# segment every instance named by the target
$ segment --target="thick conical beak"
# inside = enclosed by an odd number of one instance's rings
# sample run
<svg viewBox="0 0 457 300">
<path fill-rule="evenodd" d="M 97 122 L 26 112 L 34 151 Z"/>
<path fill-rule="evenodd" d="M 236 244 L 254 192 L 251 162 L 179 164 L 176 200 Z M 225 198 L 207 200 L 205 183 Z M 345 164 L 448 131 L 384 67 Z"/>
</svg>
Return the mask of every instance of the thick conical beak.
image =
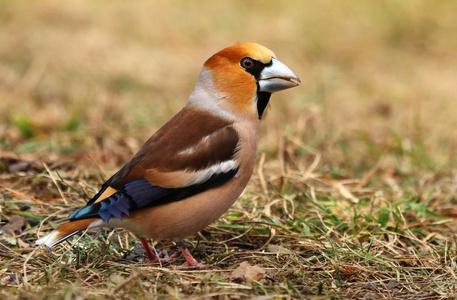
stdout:
<svg viewBox="0 0 457 300">
<path fill-rule="evenodd" d="M 294 87 L 299 85 L 300 81 L 299 77 L 290 70 L 286 65 L 272 57 L 272 63 L 261 71 L 259 80 L 258 81 L 259 87 L 259 91 L 273 93 L 282 90 Z"/>
</svg>

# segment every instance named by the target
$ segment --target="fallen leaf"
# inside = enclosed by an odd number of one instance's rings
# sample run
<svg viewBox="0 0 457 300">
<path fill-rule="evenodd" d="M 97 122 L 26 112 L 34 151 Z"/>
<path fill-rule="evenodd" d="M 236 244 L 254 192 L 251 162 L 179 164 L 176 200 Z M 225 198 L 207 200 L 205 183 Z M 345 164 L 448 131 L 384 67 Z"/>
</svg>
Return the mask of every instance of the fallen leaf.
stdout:
<svg viewBox="0 0 457 300">
<path fill-rule="evenodd" d="M 13 215 L 9 220 L 7 224 L 2 227 L 2 230 L 6 233 L 13 233 L 17 231 L 21 231 L 24 225 L 25 225 L 25 221 L 23 217 L 17 215 Z"/>
<path fill-rule="evenodd" d="M 252 280 L 259 280 L 265 278 L 265 270 L 257 266 L 253 266 L 251 265 L 247 262 L 242 262 L 229 276 L 229 278 L 233 279 Z"/>
<path fill-rule="evenodd" d="M 27 243 L 22 240 L 23 239 L 18 238 L 17 241 L 17 246 L 19 246 L 19 248 L 29 248 L 30 246 L 31 245 Z"/>
<path fill-rule="evenodd" d="M 293 252 L 289 249 L 279 245 L 270 244 L 269 246 L 268 244 L 267 250 L 270 252 L 275 252 L 279 254 L 293 254 Z"/>
</svg>

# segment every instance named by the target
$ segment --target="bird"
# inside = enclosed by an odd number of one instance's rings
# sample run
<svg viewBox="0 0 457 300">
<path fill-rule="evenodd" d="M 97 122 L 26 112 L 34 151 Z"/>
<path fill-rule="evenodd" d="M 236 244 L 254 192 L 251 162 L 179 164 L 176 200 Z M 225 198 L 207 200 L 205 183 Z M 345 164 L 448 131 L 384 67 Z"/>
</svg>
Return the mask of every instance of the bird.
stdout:
<svg viewBox="0 0 457 300">
<path fill-rule="evenodd" d="M 238 198 L 246 187 L 255 167 L 260 125 L 272 93 L 298 86 L 301 81 L 294 72 L 277 58 L 273 51 L 255 42 L 239 42 L 212 55 L 204 64 L 193 91 L 184 107 L 146 141 L 137 153 L 128 162 L 103 184 L 98 192 L 86 205 L 75 210 L 68 216 L 68 220 L 50 233 L 35 242 L 49 249 L 81 231 L 97 227 L 123 228 L 132 232 L 140 241 L 150 262 L 171 262 L 179 256 L 179 252 L 168 257 L 153 254 L 147 239 L 175 241 L 186 261 L 185 265 L 193 267 L 202 265 L 193 257 L 183 241 L 188 237 L 197 233 L 222 216 Z"/>
</svg>

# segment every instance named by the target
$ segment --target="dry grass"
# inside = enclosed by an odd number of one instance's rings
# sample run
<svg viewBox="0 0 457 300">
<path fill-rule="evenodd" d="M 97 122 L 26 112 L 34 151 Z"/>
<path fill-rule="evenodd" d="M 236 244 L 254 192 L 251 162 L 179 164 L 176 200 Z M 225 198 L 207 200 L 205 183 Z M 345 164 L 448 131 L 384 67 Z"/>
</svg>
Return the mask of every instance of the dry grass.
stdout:
<svg viewBox="0 0 457 300">
<path fill-rule="evenodd" d="M 305 2 L 297 1 L 269 2 L 253 1 L 159 2 L 41 1 L 0 1 L 0 226 L 13 223 L 13 216 L 21 216 L 26 224 L 14 232 L 0 232 L 0 298 L 41 298 L 180 298 L 205 296 L 215 298 L 245 298 L 260 295 L 281 298 L 428 299 L 454 299 L 457 292 L 456 260 L 457 206 L 456 115 L 457 109 L 457 4 L 452 1 L 408 1 L 359 2 L 356 6 L 332 1 Z M 209 266 L 202 270 L 184 270 L 145 264 L 145 256 L 134 237 L 121 230 L 79 236 L 56 248 L 51 255 L 32 247 L 37 235 L 63 221 L 72 209 L 82 205 L 106 178 L 131 157 L 144 140 L 180 108 L 190 94 L 203 61 L 214 52 L 239 40 L 254 40 L 269 47 L 304 80 L 301 87 L 273 96 L 272 108 L 262 126 L 258 167 L 245 193 L 224 217 L 191 240 L 195 255 Z M 232 280 L 228 276 L 243 260 L 266 269 L 267 279 L 251 282 Z M 155 248 L 173 251 L 173 245 L 159 242 Z"/>
</svg>

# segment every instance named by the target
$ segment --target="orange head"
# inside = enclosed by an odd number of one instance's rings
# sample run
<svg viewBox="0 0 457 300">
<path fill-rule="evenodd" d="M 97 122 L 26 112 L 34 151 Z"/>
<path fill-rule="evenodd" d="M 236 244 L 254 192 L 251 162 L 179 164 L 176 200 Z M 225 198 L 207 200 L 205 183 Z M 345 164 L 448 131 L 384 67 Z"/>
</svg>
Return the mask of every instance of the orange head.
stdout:
<svg viewBox="0 0 457 300">
<path fill-rule="evenodd" d="M 217 106 L 222 108 L 230 114 L 242 117 L 255 117 L 260 119 L 272 93 L 281 90 L 297 86 L 300 79 L 285 65 L 276 59 L 275 54 L 270 50 L 258 44 L 250 42 L 241 42 L 217 52 L 205 62 L 203 70 L 194 93 L 199 89 L 207 89 L 212 96 L 210 101 L 216 101 Z"/>
</svg>

